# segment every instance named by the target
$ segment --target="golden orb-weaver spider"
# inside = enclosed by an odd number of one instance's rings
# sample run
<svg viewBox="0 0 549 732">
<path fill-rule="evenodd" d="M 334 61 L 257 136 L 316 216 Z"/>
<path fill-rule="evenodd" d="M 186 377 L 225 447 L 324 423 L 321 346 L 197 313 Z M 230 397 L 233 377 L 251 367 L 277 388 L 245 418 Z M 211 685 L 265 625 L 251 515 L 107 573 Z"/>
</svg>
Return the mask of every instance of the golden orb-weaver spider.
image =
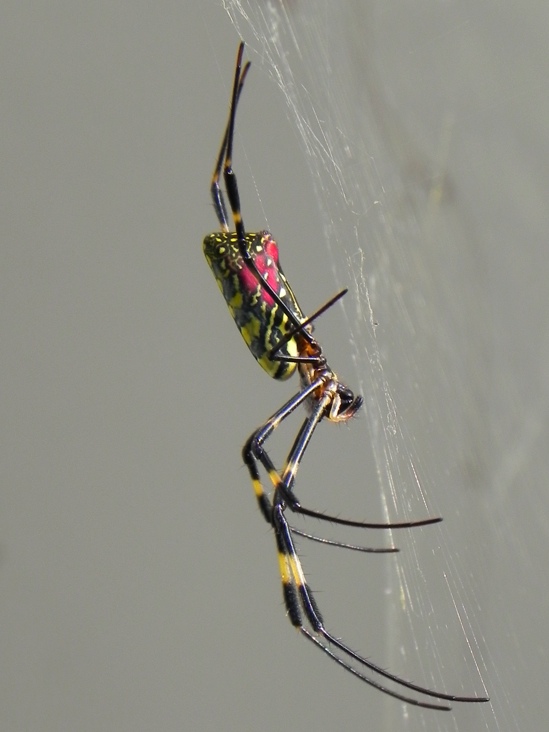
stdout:
<svg viewBox="0 0 549 732">
<path fill-rule="evenodd" d="M 243 448 L 243 456 L 261 512 L 275 533 L 284 599 L 290 621 L 304 636 L 345 669 L 369 685 L 406 703 L 429 709 L 450 710 L 448 705 L 428 702 L 404 695 L 383 685 L 358 669 L 362 667 L 394 683 L 423 695 L 454 702 L 484 702 L 486 697 L 465 697 L 433 691 L 400 678 L 360 655 L 327 630 L 314 597 L 308 586 L 294 544 L 293 535 L 297 534 L 311 540 L 344 548 L 368 552 L 394 552 L 395 548 L 373 549 L 320 538 L 291 527 L 285 515 L 286 509 L 324 521 L 353 527 L 397 529 L 436 523 L 440 517 L 411 522 L 376 524 L 344 519 L 309 509 L 301 505 L 293 491 L 296 474 L 313 433 L 323 419 L 333 422 L 345 422 L 351 419 L 361 407 L 363 399 L 341 382 L 329 366 L 318 341 L 313 337 L 311 322 L 347 292 L 339 293 L 311 317 L 305 317 L 280 266 L 277 245 L 269 232 L 247 233 L 242 219 L 238 187 L 232 164 L 235 121 L 238 102 L 251 62 L 242 65 L 244 43 L 239 44 L 229 118 L 212 177 L 211 194 L 220 230 L 205 237 L 203 244 L 205 256 L 232 315 L 247 345 L 258 362 L 271 377 L 280 380 L 289 379 L 297 370 L 301 389 L 249 437 Z M 308 413 L 292 445 L 282 472 L 277 471 L 264 446 L 270 436 L 302 403 L 308 408 Z M 262 464 L 274 487 L 272 500 L 263 489 L 259 469 Z M 235 230 L 231 231 L 220 179 L 222 171 Z"/>
</svg>

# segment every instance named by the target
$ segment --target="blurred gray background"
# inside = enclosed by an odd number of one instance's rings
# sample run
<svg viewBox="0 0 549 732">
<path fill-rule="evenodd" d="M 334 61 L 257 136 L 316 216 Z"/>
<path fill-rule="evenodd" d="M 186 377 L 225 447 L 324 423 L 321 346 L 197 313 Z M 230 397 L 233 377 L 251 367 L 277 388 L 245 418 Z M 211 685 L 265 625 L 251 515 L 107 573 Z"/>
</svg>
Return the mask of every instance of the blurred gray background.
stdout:
<svg viewBox="0 0 549 732">
<path fill-rule="evenodd" d="M 228 730 L 536 730 L 546 727 L 547 628 L 549 352 L 547 177 L 549 172 L 548 13 L 546 4 L 445 3 L 277 1 L 222 2 L 4 2 L 1 16 L 2 180 L 0 588 L 0 728 L 6 732 Z M 364 414 L 348 427 L 320 426 L 295 487 L 303 503 L 319 509 L 381 521 L 444 515 L 443 525 L 395 534 L 399 557 L 354 556 L 302 543 L 306 570 L 330 628 L 379 664 L 428 687 L 465 694 L 489 692 L 493 705 L 456 707 L 450 714 L 409 710 L 352 679 L 298 637 L 284 617 L 272 535 L 258 513 L 239 452 L 244 438 L 296 388 L 270 382 L 245 349 L 202 257 L 201 238 L 217 226 L 207 189 L 224 124 L 239 34 L 253 63 L 239 114 L 235 166 L 242 189 L 244 219 L 249 229 L 271 228 L 280 242 L 283 265 L 305 311 L 311 312 L 342 286 L 351 288 L 344 305 L 323 316 L 316 330 L 336 371 L 367 398 Z M 298 427 L 294 421 L 272 443 L 278 464 Z M 391 540 L 377 532 L 344 537 L 379 547 Z"/>
</svg>

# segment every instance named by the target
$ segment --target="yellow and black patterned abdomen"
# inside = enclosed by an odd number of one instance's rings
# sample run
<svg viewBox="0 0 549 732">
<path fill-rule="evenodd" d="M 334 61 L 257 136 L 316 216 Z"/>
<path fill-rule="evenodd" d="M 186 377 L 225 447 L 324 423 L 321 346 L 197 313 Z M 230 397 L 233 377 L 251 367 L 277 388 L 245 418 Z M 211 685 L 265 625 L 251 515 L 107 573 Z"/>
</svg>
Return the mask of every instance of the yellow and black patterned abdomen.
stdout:
<svg viewBox="0 0 549 732">
<path fill-rule="evenodd" d="M 244 262 L 238 247 L 238 240 L 235 232 L 215 232 L 205 237 L 203 244 L 204 254 L 233 317 L 248 347 L 260 365 L 271 377 L 281 380 L 289 378 L 297 368 L 295 362 L 270 358 L 269 354 L 295 325 L 258 279 L 256 274 L 248 263 Z M 277 294 L 289 312 L 301 323 L 305 319 L 279 264 L 277 244 L 267 231 L 245 234 L 246 245 L 259 273 Z M 279 358 L 299 356 L 295 335 L 275 354 Z"/>
</svg>

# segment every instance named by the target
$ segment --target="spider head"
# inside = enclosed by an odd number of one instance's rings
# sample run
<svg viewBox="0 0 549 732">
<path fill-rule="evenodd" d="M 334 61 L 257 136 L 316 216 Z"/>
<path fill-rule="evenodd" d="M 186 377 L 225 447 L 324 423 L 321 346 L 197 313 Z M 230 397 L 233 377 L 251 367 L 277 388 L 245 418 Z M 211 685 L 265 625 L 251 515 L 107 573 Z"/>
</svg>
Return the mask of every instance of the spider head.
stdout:
<svg viewBox="0 0 549 732">
<path fill-rule="evenodd" d="M 338 382 L 336 392 L 336 397 L 332 404 L 329 417 L 332 421 L 346 421 L 352 418 L 358 411 L 363 403 L 363 398 L 361 395 L 355 396 L 352 390 L 343 383 Z"/>
</svg>

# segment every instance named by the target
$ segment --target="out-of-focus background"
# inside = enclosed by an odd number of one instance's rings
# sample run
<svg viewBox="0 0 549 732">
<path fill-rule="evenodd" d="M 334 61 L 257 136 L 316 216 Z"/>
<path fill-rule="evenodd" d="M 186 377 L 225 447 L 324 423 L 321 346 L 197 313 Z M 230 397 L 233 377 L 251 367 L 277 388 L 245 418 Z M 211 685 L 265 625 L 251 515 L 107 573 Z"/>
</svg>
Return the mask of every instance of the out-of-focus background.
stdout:
<svg viewBox="0 0 549 732">
<path fill-rule="evenodd" d="M 1 294 L 0 728 L 8 732 L 227 730 L 501 730 L 539 731 L 546 725 L 545 694 L 549 648 L 547 625 L 549 356 L 548 257 L 549 121 L 547 7 L 533 2 L 512 8 L 492 3 L 326 1 L 188 2 L 4 3 L 0 33 L 2 236 Z M 305 568 L 329 628 L 373 660 L 424 686 L 460 694 L 490 693 L 492 705 L 457 705 L 451 714 L 407 708 L 358 682 L 301 640 L 284 617 L 272 535 L 258 513 L 239 453 L 243 440 L 296 389 L 270 381 L 246 351 L 202 257 L 201 238 L 217 226 L 208 191 L 211 172 L 226 119 L 236 46 L 242 36 L 253 65 L 240 106 L 234 164 L 241 186 L 244 220 L 250 230 L 269 227 L 280 243 L 284 268 L 306 313 L 346 286 L 348 297 L 316 323 L 316 332 L 340 377 L 366 397 L 363 414 L 347 426 L 321 425 L 297 478 L 296 493 L 309 507 L 376 521 L 445 516 L 442 525 L 406 532 L 344 533 L 306 521 L 308 530 L 375 546 L 397 544 L 398 557 L 358 555 L 300 542 Z M 283 427 L 271 445 L 278 465 L 297 431 L 297 420 Z"/>
</svg>

